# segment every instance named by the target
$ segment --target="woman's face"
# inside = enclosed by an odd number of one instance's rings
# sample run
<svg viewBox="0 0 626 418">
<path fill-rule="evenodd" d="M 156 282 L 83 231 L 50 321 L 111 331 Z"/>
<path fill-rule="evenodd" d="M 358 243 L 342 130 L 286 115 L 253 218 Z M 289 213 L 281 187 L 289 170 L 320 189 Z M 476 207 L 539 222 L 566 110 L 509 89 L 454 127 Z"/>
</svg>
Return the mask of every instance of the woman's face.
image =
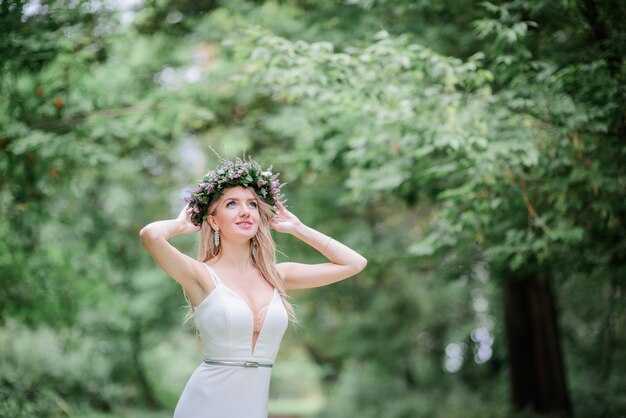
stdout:
<svg viewBox="0 0 626 418">
<path fill-rule="evenodd" d="M 237 186 L 227 189 L 219 199 L 212 216 L 208 219 L 213 229 L 218 229 L 223 240 L 243 242 L 249 240 L 255 236 L 258 230 L 260 221 L 260 215 L 257 200 L 252 191 L 242 186 Z"/>
</svg>

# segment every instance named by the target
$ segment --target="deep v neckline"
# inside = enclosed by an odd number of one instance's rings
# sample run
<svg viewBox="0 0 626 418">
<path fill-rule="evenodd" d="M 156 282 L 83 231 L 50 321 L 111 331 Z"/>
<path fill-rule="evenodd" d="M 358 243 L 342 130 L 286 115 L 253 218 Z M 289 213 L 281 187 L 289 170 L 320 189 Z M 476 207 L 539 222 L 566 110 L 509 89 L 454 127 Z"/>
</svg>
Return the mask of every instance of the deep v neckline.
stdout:
<svg viewBox="0 0 626 418">
<path fill-rule="evenodd" d="M 253 321 L 263 310 L 263 309 L 267 308 L 269 314 L 269 309 L 273 303 L 276 293 L 276 289 L 274 288 L 270 302 L 262 307 L 256 315 L 255 315 L 254 311 L 248 302 L 244 298 L 231 288 L 227 285 L 222 282 L 221 281 L 220 286 L 222 286 L 235 295 L 240 301 L 246 305 L 252 317 Z M 265 324 L 264 320 L 261 326 L 261 331 Z"/>
<path fill-rule="evenodd" d="M 235 296 L 246 306 L 251 317 L 252 323 L 251 327 L 252 331 L 251 340 L 251 355 L 254 356 L 257 345 L 268 318 L 277 293 L 277 289 L 273 288 L 272 298 L 269 303 L 263 306 L 256 315 L 252 307 L 245 299 L 221 280 L 213 268 L 204 263 L 208 268 L 210 273 L 214 276 L 216 287 L 222 287 L 233 294 Z M 265 317 L 260 327 L 256 340 L 254 338 L 255 331 L 254 330 L 254 324 L 257 316 L 267 307 L 267 311 Z"/>
</svg>

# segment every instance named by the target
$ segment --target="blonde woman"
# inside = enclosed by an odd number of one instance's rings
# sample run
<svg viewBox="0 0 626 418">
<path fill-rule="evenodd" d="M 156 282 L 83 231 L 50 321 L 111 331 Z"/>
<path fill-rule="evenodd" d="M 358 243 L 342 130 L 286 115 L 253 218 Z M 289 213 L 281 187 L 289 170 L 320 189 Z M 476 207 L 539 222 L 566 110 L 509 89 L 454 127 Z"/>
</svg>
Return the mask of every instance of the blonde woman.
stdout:
<svg viewBox="0 0 626 418">
<path fill-rule="evenodd" d="M 331 284 L 355 275 L 364 269 L 367 263 L 366 259 L 353 250 L 333 239 L 305 225 L 282 205 L 278 176 L 270 171 L 263 171 L 255 160 L 238 158 L 233 161 L 221 160 L 220 165 L 206 175 L 186 199 L 188 204 L 176 219 L 152 222 L 140 231 L 141 243 L 162 269 L 181 285 L 189 302 L 204 349 L 204 361 L 193 373 L 183 391 L 174 413 L 174 418 L 266 418 L 272 367 L 289 320 L 294 318 L 293 310 L 287 299 L 287 292 L 292 289 L 312 288 Z M 328 259 L 327 263 L 313 265 L 290 262 L 275 264 L 275 248 L 270 229 L 295 236 L 320 252 Z M 180 252 L 167 241 L 174 236 L 199 232 L 201 236 L 199 260 L 194 259 Z"/>
</svg>

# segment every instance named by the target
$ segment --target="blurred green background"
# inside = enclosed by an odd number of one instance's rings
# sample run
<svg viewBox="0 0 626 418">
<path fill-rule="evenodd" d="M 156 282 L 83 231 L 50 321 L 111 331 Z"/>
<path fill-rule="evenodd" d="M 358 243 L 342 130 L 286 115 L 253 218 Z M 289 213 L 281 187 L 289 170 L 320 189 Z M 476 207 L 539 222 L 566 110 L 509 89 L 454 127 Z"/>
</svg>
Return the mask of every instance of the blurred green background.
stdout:
<svg viewBox="0 0 626 418">
<path fill-rule="evenodd" d="M 370 260 L 366 271 L 333 286 L 292 293 L 300 323 L 288 330 L 272 378 L 270 410 L 273 417 L 626 417 L 626 112 L 626 4 L 618 0 L 526 0 L 479 2 L 465 0 L 221 1 L 161 0 L 0 0 L 0 417 L 168 418 L 188 377 L 201 360 L 201 347 L 190 325 L 183 325 L 185 302 L 179 287 L 160 270 L 141 247 L 137 231 L 148 222 L 177 216 L 185 190 L 217 162 L 210 146 L 229 157 L 245 152 L 281 174 L 290 209 L 307 224 L 355 248 Z M 276 234 L 280 261 L 320 262 L 322 257 L 293 238 Z M 183 236 L 171 242 L 195 257 L 199 237 Z"/>
</svg>

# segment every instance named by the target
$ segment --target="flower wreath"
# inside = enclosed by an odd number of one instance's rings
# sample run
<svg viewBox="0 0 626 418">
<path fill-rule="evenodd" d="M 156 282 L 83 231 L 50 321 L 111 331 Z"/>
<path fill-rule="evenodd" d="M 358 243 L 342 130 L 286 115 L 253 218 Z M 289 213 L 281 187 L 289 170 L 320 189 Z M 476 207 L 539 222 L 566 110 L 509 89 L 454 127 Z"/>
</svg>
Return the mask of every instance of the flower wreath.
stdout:
<svg viewBox="0 0 626 418">
<path fill-rule="evenodd" d="M 193 210 L 190 217 L 193 225 L 201 225 L 209 215 L 208 208 L 215 198 L 221 196 L 225 189 L 239 185 L 251 188 L 268 204 L 274 207 L 285 197 L 279 192 L 286 183 L 280 183 L 278 179 L 279 173 L 272 173 L 272 167 L 264 171 L 257 162 L 246 156 L 242 158 L 237 157 L 234 161 L 227 160 L 220 157 L 220 164 L 213 170 L 208 172 L 196 188 L 187 191 L 191 194 L 184 199 Z"/>
</svg>

